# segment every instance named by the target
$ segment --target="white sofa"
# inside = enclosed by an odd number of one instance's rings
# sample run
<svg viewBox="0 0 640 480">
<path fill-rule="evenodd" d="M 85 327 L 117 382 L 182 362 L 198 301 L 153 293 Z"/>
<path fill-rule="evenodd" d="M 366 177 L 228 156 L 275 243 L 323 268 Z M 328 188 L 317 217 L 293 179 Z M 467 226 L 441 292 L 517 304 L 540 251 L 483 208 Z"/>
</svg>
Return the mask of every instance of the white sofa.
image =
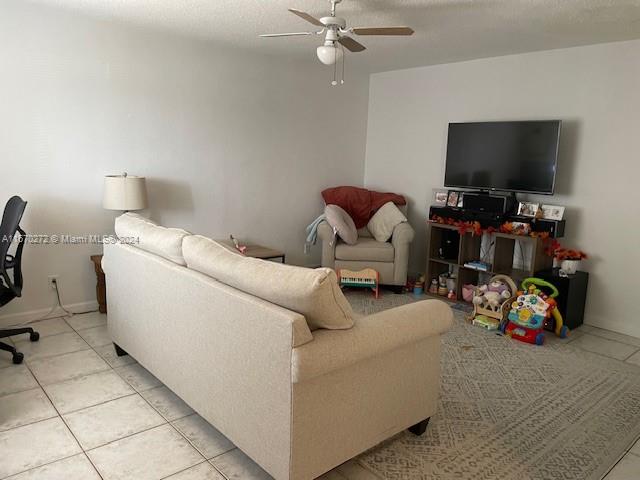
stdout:
<svg viewBox="0 0 640 480">
<path fill-rule="evenodd" d="M 109 308 L 108 329 L 121 354 L 125 350 L 276 479 L 313 479 L 408 427 L 419 434 L 436 410 L 440 378 L 440 337 L 452 324 L 451 308 L 437 300 L 422 301 L 356 319 L 352 328 L 337 330 L 319 329 L 311 331 L 303 315 L 229 286 L 184 265 L 175 235 L 170 241 L 147 233 L 138 246 L 121 244 L 105 245 L 103 263 L 106 277 Z M 165 256 L 163 250 L 174 250 Z"/>
</svg>

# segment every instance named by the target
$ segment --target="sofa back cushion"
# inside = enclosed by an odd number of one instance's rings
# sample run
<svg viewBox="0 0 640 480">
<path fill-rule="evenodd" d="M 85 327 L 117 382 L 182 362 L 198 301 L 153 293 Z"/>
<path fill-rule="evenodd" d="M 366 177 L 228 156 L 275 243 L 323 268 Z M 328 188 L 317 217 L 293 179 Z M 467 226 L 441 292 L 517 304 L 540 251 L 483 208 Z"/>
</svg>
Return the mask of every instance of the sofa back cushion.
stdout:
<svg viewBox="0 0 640 480">
<path fill-rule="evenodd" d="M 231 251 L 221 244 L 203 236 L 194 235 L 185 238 L 183 245 L 183 253 L 188 267 L 210 276 L 223 283 L 288 309 L 304 315 L 310 330 L 322 328 L 331 329 L 347 329 L 353 327 L 353 313 L 349 304 L 339 288 L 335 272 L 327 268 L 313 269 L 288 265 L 247 257 Z"/>
<path fill-rule="evenodd" d="M 139 239 L 134 245 L 139 248 L 167 259 L 180 265 L 186 265 L 182 252 L 182 243 L 184 238 L 192 234 L 184 230 L 176 228 L 169 228 L 158 225 L 154 222 L 135 213 L 126 213 L 116 218 L 115 223 L 115 232 L 117 236 L 121 238 L 126 237 Z"/>
</svg>

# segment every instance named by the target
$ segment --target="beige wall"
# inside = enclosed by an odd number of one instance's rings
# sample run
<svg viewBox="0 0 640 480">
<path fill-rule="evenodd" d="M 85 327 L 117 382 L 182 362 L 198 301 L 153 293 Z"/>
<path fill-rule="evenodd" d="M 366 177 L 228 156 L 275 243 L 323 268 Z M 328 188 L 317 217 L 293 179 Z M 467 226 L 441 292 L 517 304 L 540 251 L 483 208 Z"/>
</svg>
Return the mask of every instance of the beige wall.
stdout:
<svg viewBox="0 0 640 480">
<path fill-rule="evenodd" d="M 288 261 L 300 264 L 319 264 L 319 248 L 309 256 L 303 255 L 304 229 L 322 210 L 321 189 L 339 184 L 362 184 L 367 116 L 368 76 L 352 70 L 344 88 L 330 87 L 331 71 L 319 64 L 311 51 L 308 63 L 219 48 L 212 44 L 130 26 L 113 24 L 19 1 L 4 0 L 0 8 L 0 153 L 3 169 L 0 199 L 2 205 L 14 192 L 29 201 L 23 225 L 29 233 L 108 233 L 116 213 L 101 210 L 102 175 L 123 172 L 147 176 L 151 217 L 159 221 L 216 237 L 235 236 L 286 250 Z M 1 309 L 3 315 L 49 308 L 54 296 L 47 288 L 47 275 L 59 274 L 64 303 L 75 304 L 95 300 L 95 280 L 88 254 L 100 252 L 100 246 L 26 246 L 24 296 Z"/>
<path fill-rule="evenodd" d="M 640 228 L 637 222 L 640 217 L 640 167 L 638 137 L 640 127 L 640 40 L 510 56 L 376 74 L 371 77 L 365 182 L 368 187 L 405 193 L 412 201 L 410 219 L 418 233 L 413 249 L 410 271 L 425 271 L 425 220 L 432 190 L 443 186 L 447 123 L 451 121 L 470 121 L 559 118 L 564 120 L 560 151 L 556 196 L 536 199 L 554 204 L 566 205 L 567 232 L 565 244 L 586 250 L 592 258 L 583 265 L 591 273 L 586 323 L 640 337 L 640 321 L 637 317 L 637 300 Z"/>
</svg>

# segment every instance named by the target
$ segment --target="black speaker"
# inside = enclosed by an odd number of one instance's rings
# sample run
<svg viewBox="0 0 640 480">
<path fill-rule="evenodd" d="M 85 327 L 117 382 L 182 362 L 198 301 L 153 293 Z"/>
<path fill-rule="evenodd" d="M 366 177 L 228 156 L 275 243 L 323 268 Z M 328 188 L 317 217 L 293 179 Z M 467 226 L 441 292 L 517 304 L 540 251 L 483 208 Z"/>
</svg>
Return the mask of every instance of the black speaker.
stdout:
<svg viewBox="0 0 640 480">
<path fill-rule="evenodd" d="M 479 193 L 465 192 L 463 195 L 463 209 L 470 211 L 478 212 L 499 214 L 502 215 L 507 213 L 511 210 L 513 197 L 508 195 L 491 195 Z"/>
<path fill-rule="evenodd" d="M 431 206 L 429 212 L 429 218 L 433 218 L 434 216 L 438 216 L 444 218 L 450 218 L 454 220 L 461 220 L 463 216 L 462 209 L 456 207 L 440 206 Z"/>
<path fill-rule="evenodd" d="M 550 269 L 536 272 L 535 276 L 547 281 L 556 286 L 559 292 L 557 299 L 558 308 L 563 318 L 564 322 L 570 329 L 574 329 L 582 325 L 583 321 L 589 277 L 587 272 L 578 271 L 575 275 L 571 275 L 568 277 L 560 277 L 558 269 Z"/>
</svg>

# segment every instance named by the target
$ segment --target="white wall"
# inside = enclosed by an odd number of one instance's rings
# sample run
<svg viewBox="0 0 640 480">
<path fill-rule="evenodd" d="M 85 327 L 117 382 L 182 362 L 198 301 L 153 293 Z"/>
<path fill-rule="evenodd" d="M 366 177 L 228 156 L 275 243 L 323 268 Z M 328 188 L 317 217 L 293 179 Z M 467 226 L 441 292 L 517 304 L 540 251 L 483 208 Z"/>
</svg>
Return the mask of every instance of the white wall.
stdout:
<svg viewBox="0 0 640 480">
<path fill-rule="evenodd" d="M 180 226 L 199 233 L 226 238 L 231 232 L 239 238 L 286 250 L 289 263 L 319 264 L 319 248 L 309 257 L 303 255 L 304 229 L 322 210 L 321 189 L 340 184 L 362 185 L 367 115 L 368 76 L 351 70 L 346 87 L 330 87 L 331 72 L 313 60 L 313 50 L 308 63 L 222 49 L 212 44 L 130 26 L 123 26 L 16 1 L 4 0 L 0 8 L 0 117 L 1 205 L 14 193 L 29 201 L 23 224 L 29 233 L 110 233 L 115 213 L 101 209 L 103 175 L 124 172 L 147 176 L 151 217 L 168 225 Z M 59 273 L 64 303 L 71 304 L 95 300 L 95 278 L 88 255 L 102 251 L 100 246 L 26 246 L 24 255 L 25 279 L 24 296 L 1 309 L 4 315 L 50 307 L 53 297 L 47 289 L 47 275 Z"/>
<path fill-rule="evenodd" d="M 365 179 L 368 187 L 405 193 L 412 202 L 410 219 L 419 234 L 413 246 L 410 271 L 425 271 L 425 222 L 433 188 L 442 188 L 443 182 L 447 124 L 451 121 L 469 121 L 560 118 L 564 120 L 558 169 L 557 194 L 553 197 L 538 197 L 548 203 L 566 205 L 567 234 L 562 243 L 583 249 L 592 256 L 583 266 L 591 273 L 586 323 L 640 337 L 636 290 L 639 286 L 640 248 L 640 195 L 638 187 L 640 179 L 640 40 L 519 55 L 376 74 L 371 77 Z"/>
</svg>

